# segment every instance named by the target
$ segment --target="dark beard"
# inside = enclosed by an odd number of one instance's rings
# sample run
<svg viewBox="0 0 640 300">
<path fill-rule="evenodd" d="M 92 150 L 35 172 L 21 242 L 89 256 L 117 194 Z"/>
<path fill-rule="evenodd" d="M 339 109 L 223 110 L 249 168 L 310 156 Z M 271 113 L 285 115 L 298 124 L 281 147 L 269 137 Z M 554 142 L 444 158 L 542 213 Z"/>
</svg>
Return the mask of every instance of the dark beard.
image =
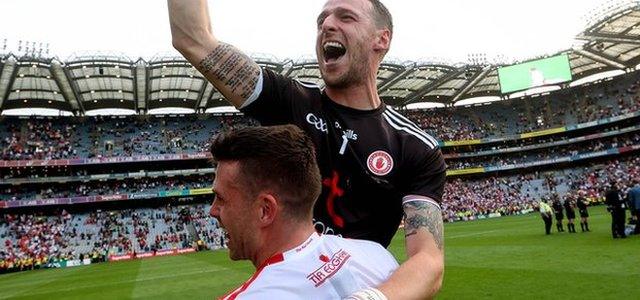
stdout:
<svg viewBox="0 0 640 300">
<path fill-rule="evenodd" d="M 351 86 L 358 85 L 364 83 L 366 77 L 367 71 L 366 67 L 367 65 L 367 60 L 363 58 L 359 60 L 353 60 L 354 63 L 352 65 L 347 71 L 347 72 L 332 81 L 328 81 L 324 79 L 324 74 L 322 74 L 323 79 L 325 83 L 325 86 L 334 89 L 343 89 L 347 88 Z"/>
</svg>

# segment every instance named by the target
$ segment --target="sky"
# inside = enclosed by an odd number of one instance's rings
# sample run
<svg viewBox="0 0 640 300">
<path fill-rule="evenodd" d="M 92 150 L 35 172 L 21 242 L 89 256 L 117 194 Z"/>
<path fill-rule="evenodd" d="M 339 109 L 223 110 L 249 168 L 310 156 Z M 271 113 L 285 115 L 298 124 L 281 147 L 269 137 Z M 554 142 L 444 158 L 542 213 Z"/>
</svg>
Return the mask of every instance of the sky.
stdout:
<svg viewBox="0 0 640 300">
<path fill-rule="evenodd" d="M 500 56 L 519 60 L 569 49 L 574 43 L 574 37 L 585 28 L 585 17 L 611 2 L 602 0 L 539 0 L 535 1 L 461 0 L 432 1 L 420 0 L 383 0 L 393 15 L 395 29 L 391 49 L 387 58 L 397 61 L 439 61 L 455 63 L 466 62 L 469 54 L 486 53 L 489 58 Z M 50 44 L 50 54 L 64 60 L 76 55 L 91 53 L 123 54 L 135 60 L 140 57 L 147 60 L 157 55 L 179 55 L 171 46 L 166 0 L 2 0 L 3 16 L 0 20 L 0 47 L 7 38 L 7 51 L 17 51 L 19 40 Z M 232 44 L 250 54 L 267 54 L 282 59 L 314 58 L 315 20 L 325 0 L 208 0 L 214 34 L 221 40 Z"/>
</svg>

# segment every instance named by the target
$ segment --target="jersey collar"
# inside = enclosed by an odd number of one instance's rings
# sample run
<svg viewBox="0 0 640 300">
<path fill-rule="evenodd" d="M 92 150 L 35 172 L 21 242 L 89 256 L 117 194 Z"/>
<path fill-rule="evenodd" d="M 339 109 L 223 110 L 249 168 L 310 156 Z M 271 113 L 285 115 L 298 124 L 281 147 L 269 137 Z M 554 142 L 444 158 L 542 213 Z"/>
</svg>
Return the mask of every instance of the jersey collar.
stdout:
<svg viewBox="0 0 640 300">
<path fill-rule="evenodd" d="M 309 237 L 309 238 L 299 245 L 294 248 L 282 253 L 284 259 L 291 259 L 297 256 L 300 256 L 316 248 L 319 244 L 321 237 L 317 232 L 313 232 Z"/>
<path fill-rule="evenodd" d="M 348 115 L 355 116 L 363 116 L 380 115 L 386 109 L 386 105 L 382 100 L 380 106 L 374 109 L 367 110 L 363 110 L 357 109 L 340 104 L 334 101 L 327 95 L 325 89 L 322 92 L 322 101 L 328 105 L 336 110 Z"/>
</svg>

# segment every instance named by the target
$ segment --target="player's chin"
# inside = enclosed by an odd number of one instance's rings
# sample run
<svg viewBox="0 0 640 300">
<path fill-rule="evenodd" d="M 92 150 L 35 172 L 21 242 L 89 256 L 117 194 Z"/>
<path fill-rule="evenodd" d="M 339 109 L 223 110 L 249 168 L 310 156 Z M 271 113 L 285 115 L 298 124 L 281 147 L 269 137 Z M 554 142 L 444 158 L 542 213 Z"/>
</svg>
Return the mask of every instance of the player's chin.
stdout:
<svg viewBox="0 0 640 300">
<path fill-rule="evenodd" d="M 230 259 L 236 261 L 236 260 L 240 260 L 243 258 L 239 254 L 231 244 L 227 245 L 229 253 L 228 251 L 229 257 Z"/>
<path fill-rule="evenodd" d="M 229 256 L 230 260 L 235 261 L 241 260 L 242 259 L 238 257 L 240 256 L 234 255 L 235 254 L 231 251 L 229 251 Z"/>
</svg>

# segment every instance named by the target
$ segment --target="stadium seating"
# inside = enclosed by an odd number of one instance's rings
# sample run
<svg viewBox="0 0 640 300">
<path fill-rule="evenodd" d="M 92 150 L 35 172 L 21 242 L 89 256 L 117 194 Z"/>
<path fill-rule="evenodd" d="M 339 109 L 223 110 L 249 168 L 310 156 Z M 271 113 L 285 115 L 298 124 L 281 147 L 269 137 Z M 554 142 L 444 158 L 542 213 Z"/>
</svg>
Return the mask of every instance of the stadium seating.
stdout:
<svg viewBox="0 0 640 300">
<path fill-rule="evenodd" d="M 102 211 L 72 215 L 64 210 L 58 214 L 51 216 L 42 216 L 34 214 L 3 214 L 0 218 L 0 239 L 2 243 L 0 250 L 0 260 L 5 268 L 33 269 L 55 261 L 81 259 L 88 257 L 100 256 L 102 260 L 110 256 L 131 253 L 146 253 L 165 250 L 189 248 L 199 239 L 204 240 L 208 249 L 217 249 L 224 246 L 224 242 L 220 238 L 223 234 L 215 219 L 208 216 L 209 205 L 197 204 L 198 205 L 170 206 L 153 209 L 149 208 L 132 210 Z"/>
<path fill-rule="evenodd" d="M 0 118 L 0 161 L 7 166 L 0 169 L 0 201 L 28 201 L 53 198 L 146 194 L 151 196 L 173 190 L 208 189 L 211 185 L 211 174 L 200 170 L 194 161 L 209 165 L 205 155 L 192 161 L 180 161 L 176 167 L 161 159 L 150 164 L 121 164 L 117 176 L 99 166 L 90 168 L 85 165 L 59 165 L 54 169 L 41 169 L 30 164 L 32 160 L 115 158 L 173 154 L 200 154 L 208 152 L 210 138 L 221 131 L 240 126 L 254 126 L 256 122 L 240 115 L 219 116 L 197 114 L 177 116 L 60 117 Z M 637 118 L 603 124 L 600 120 L 640 110 L 637 73 L 632 73 L 607 82 L 557 91 L 544 96 L 500 101 L 486 105 L 403 111 L 405 115 L 440 140 L 449 170 L 458 171 L 479 167 L 489 170 L 497 167 L 535 162 L 640 145 L 640 130 L 635 129 Z M 77 214 L 58 209 L 55 213 L 34 207 L 18 212 L 0 212 L 0 268 L 31 269 L 56 261 L 88 258 L 100 262 L 111 256 L 204 246 L 209 249 L 224 247 L 224 233 L 214 218 L 209 217 L 210 198 L 190 204 L 111 209 L 87 208 Z M 538 201 L 551 195 L 583 192 L 593 202 L 601 201 L 603 188 L 613 179 L 627 186 L 633 178 L 640 178 L 640 157 L 617 152 L 613 155 L 587 160 L 508 172 L 463 176 L 450 176 L 445 186 L 442 204 L 444 221 L 450 222 L 528 213 L 536 209 Z M 522 138 L 520 134 L 538 130 L 574 125 L 591 121 L 600 127 Z M 501 142 L 477 142 L 448 145 L 448 141 L 474 140 L 493 137 Z M 185 198 L 181 193 L 166 193 L 168 198 Z M 17 162 L 26 163 L 19 168 L 9 165 Z M 172 174 L 150 175 L 169 170 Z M 56 183 L 61 177 L 66 184 Z M 25 181 L 17 185 L 16 178 Z"/>
<path fill-rule="evenodd" d="M 640 97 L 638 93 L 639 80 L 636 73 L 632 73 L 612 82 L 607 82 L 591 86 L 574 88 L 553 93 L 546 96 L 524 99 L 516 99 L 495 102 L 488 105 L 407 111 L 407 116 L 415 121 L 428 132 L 439 139 L 447 141 L 452 140 L 478 139 L 487 137 L 508 135 L 597 120 L 605 117 L 609 117 L 640 110 Z"/>
<path fill-rule="evenodd" d="M 208 151 L 208 140 L 222 129 L 240 125 L 251 124 L 251 121 L 239 116 L 231 117 L 198 117 L 191 115 L 172 117 L 104 117 L 68 118 L 28 119 L 5 118 L 0 124 L 0 160 L 64 159 L 121 156 L 185 153 L 198 153 Z"/>
</svg>

